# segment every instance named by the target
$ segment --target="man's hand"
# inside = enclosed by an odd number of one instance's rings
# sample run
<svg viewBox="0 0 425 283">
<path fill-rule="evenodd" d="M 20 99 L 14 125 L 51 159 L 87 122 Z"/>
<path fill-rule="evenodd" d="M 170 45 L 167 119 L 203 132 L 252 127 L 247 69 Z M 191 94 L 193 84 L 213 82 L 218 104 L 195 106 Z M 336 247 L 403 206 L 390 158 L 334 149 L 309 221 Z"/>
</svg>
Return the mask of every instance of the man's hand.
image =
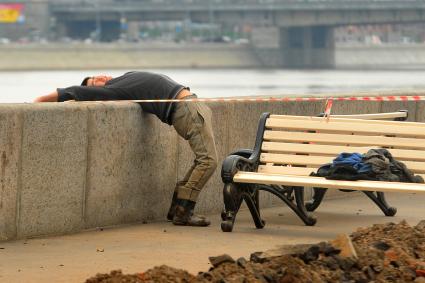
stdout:
<svg viewBox="0 0 425 283">
<path fill-rule="evenodd" d="M 44 102 L 58 102 L 58 92 L 56 91 L 53 92 L 47 95 L 36 97 L 33 102 L 35 103 Z"/>
</svg>

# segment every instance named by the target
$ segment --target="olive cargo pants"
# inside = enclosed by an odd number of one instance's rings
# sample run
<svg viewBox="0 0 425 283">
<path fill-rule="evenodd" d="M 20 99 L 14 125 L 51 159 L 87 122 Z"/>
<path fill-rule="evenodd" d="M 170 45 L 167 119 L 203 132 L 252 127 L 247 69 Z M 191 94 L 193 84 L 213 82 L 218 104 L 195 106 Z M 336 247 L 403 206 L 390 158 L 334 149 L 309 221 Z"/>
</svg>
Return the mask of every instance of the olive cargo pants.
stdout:
<svg viewBox="0 0 425 283">
<path fill-rule="evenodd" d="M 189 142 L 191 148 L 195 155 L 195 160 L 183 179 L 177 183 L 175 190 L 178 199 L 183 199 L 196 202 L 200 192 L 217 167 L 217 155 L 212 127 L 211 118 L 212 114 L 210 109 L 203 103 L 190 101 L 191 102 L 179 102 L 175 104 L 175 109 L 172 118 L 172 124 L 179 135 Z M 192 99 L 197 97 L 193 94 L 183 99 Z"/>
</svg>

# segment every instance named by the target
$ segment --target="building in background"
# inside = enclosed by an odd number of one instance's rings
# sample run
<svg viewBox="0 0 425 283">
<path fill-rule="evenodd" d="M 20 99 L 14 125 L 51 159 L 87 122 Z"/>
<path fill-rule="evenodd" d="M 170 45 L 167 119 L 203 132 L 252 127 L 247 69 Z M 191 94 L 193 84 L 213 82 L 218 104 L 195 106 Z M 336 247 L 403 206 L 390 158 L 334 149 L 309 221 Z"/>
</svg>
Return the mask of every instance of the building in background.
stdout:
<svg viewBox="0 0 425 283">
<path fill-rule="evenodd" d="M 338 28 L 335 32 L 335 43 L 352 45 L 359 44 L 375 45 L 388 44 L 404 44 L 425 43 L 425 23 L 417 23 L 415 24 L 393 24 L 371 25 L 351 25 Z"/>
<path fill-rule="evenodd" d="M 174 1 L 166 0 L 8 0 L 4 1 L 0 0 L 0 43 L 14 42 L 81 41 L 91 42 L 95 41 L 104 42 L 124 41 L 133 42 L 146 41 L 233 42 L 246 43 L 252 39 L 252 31 L 255 29 L 274 26 L 275 19 L 271 13 L 263 13 L 255 16 L 255 11 L 243 13 L 230 11 L 228 15 L 234 15 L 234 21 L 222 20 L 213 9 L 214 5 L 220 5 L 225 4 L 231 7 L 248 5 L 253 3 L 264 5 L 280 1 L 274 0 L 251 0 L 247 1 L 233 0 L 178 0 Z M 424 43 L 425 39 L 425 24 L 421 23 L 411 24 L 354 25 L 339 26 L 335 32 L 335 43 L 350 44 L 420 43 Z M 183 5 L 198 5 L 212 8 L 196 15 L 192 12 L 172 14 L 168 13 L 166 17 L 157 11 L 152 17 L 146 10 L 135 14 L 130 7 L 151 7 L 166 6 L 177 2 Z M 108 10 L 104 7 L 115 7 Z"/>
<path fill-rule="evenodd" d="M 4 43 L 4 41 L 20 41 L 24 42 L 39 41 L 43 38 L 47 38 L 49 33 L 49 2 L 46 0 L 16 1 L 10 0 L 12 1 L 0 1 L 0 37 Z"/>
</svg>

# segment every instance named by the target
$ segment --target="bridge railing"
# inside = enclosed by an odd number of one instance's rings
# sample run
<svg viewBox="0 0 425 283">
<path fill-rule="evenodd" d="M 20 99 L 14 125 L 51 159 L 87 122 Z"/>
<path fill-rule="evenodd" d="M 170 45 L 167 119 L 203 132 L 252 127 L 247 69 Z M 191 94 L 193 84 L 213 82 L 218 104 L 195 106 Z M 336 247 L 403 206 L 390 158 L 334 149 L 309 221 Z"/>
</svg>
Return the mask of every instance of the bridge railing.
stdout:
<svg viewBox="0 0 425 283">
<path fill-rule="evenodd" d="M 109 10 L 109 9 L 126 11 L 136 7 L 139 10 L 154 10 L 158 11 L 171 10 L 197 10 L 201 9 L 220 10 L 228 9 L 235 10 L 255 9 L 259 10 L 264 9 L 351 9 L 415 9 L 416 8 L 425 9 L 425 0 L 101 0 L 81 0 L 69 1 L 51 4 L 53 11 L 58 11 L 81 10 L 86 8 L 90 10 L 97 6 L 101 10 Z"/>
</svg>

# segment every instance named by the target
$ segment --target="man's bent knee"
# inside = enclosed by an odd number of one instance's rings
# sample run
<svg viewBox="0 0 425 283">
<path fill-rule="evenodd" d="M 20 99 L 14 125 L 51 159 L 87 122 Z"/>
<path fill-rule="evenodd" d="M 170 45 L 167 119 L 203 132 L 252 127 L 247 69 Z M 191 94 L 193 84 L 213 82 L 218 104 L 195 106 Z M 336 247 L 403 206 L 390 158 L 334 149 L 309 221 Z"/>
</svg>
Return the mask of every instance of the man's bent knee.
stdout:
<svg viewBox="0 0 425 283">
<path fill-rule="evenodd" d="M 217 167 L 217 160 L 213 158 L 210 158 L 206 160 L 198 160 L 198 165 L 196 166 L 197 168 L 200 172 L 204 172 L 203 174 L 209 178 L 214 172 Z"/>
<path fill-rule="evenodd" d="M 210 155 L 209 155 L 207 160 L 203 161 L 200 162 L 203 163 L 204 163 L 205 171 L 207 171 L 209 176 L 211 176 L 217 167 L 218 165 L 218 158 L 216 154 L 212 154 Z"/>
<path fill-rule="evenodd" d="M 211 160 L 209 163 L 210 168 L 212 171 L 213 172 L 214 172 L 218 165 L 217 157 L 216 157 L 212 159 Z"/>
</svg>

